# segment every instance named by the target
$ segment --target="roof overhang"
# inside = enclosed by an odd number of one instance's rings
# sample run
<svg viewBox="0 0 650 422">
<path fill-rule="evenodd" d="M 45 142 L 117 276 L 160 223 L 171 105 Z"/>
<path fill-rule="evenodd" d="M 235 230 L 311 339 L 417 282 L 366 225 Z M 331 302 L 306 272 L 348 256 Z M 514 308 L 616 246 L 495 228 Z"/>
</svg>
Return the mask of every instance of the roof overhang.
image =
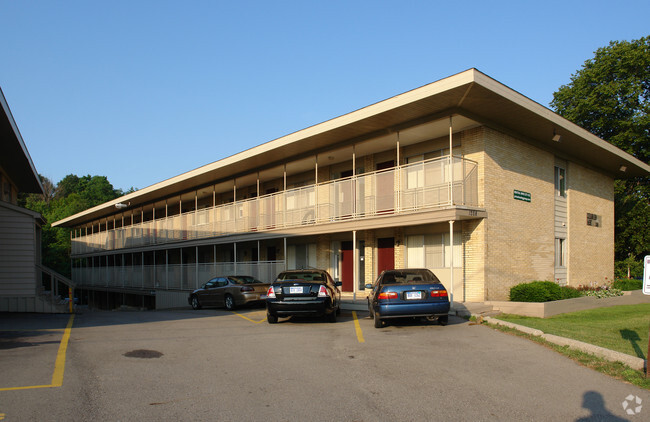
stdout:
<svg viewBox="0 0 650 422">
<path fill-rule="evenodd" d="M 274 166 L 292 159 L 309 156 L 341 144 L 359 142 L 375 137 L 380 137 L 427 121 L 454 115 L 467 122 L 479 122 L 508 130 L 543 148 L 552 150 L 562 155 L 580 160 L 616 178 L 647 176 L 650 172 L 650 166 L 635 158 L 526 97 L 475 69 L 471 69 L 457 74 L 263 144 L 121 197 L 56 222 L 52 226 L 73 226 L 114 214 L 117 203 L 130 203 L 131 208 L 220 181 Z M 557 135 L 562 136 L 559 142 L 552 140 Z M 621 166 L 625 166 L 626 172 L 620 172 Z"/>
<path fill-rule="evenodd" d="M 43 194 L 43 188 L 41 184 L 40 179 L 34 165 L 1 89 L 0 90 L 0 102 L 2 110 L 0 114 L 0 139 L 2 140 L 0 158 L 0 165 L 5 171 L 14 184 L 15 183 L 19 191 L 23 192 Z"/>
</svg>

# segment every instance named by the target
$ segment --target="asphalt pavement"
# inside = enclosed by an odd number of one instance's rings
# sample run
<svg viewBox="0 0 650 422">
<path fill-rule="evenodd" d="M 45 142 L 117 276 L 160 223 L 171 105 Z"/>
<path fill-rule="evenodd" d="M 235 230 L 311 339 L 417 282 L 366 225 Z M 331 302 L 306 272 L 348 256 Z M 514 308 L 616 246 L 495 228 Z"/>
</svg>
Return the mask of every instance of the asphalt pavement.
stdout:
<svg viewBox="0 0 650 422">
<path fill-rule="evenodd" d="M 246 308 L 231 312 L 219 309 L 131 312 L 86 311 L 75 316 L 69 329 L 69 315 L 0 314 L 0 418 L 9 421 L 42 420 L 88 421 L 105 420 L 144 420 L 385 421 L 458 420 L 462 421 L 583 420 L 648 420 L 650 416 L 650 392 L 592 371 L 543 346 L 452 316 L 447 327 L 410 320 L 375 330 L 365 311 L 345 311 L 335 324 L 309 319 L 281 319 L 278 324 L 268 325 L 263 308 Z M 69 336 L 62 361 L 61 348 L 67 331 Z M 57 370 L 61 371 L 61 386 L 55 386 Z M 630 403 L 642 402 L 631 407 L 639 412 L 629 416 Z"/>
</svg>

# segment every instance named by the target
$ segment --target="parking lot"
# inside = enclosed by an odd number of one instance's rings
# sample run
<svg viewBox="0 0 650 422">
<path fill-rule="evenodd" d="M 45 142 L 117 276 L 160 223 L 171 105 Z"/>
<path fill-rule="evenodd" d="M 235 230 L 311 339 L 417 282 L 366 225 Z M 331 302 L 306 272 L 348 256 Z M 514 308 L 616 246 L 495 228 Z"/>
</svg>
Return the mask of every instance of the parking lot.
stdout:
<svg viewBox="0 0 650 422">
<path fill-rule="evenodd" d="M 626 417 L 621 402 L 632 393 L 650 404 L 650 395 L 645 391 L 601 375 L 535 343 L 452 317 L 447 327 L 410 320 L 376 330 L 365 312 L 344 311 L 336 324 L 313 319 L 281 319 L 278 324 L 268 325 L 264 308 L 244 308 L 233 312 L 217 309 L 134 312 L 85 311 L 72 317 L 68 315 L 0 314 L 0 418 L 9 421 L 40 420 L 309 420 L 572 420 L 593 415 Z"/>
</svg>

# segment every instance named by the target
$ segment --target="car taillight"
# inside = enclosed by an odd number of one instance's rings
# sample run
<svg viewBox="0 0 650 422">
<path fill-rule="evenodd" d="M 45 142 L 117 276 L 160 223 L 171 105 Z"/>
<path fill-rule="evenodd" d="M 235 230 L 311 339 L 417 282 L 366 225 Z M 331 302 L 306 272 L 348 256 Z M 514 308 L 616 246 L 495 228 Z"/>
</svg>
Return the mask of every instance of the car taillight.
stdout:
<svg viewBox="0 0 650 422">
<path fill-rule="evenodd" d="M 381 292 L 378 296 L 378 298 L 379 300 L 384 299 L 397 299 L 398 297 L 398 293 L 396 292 Z"/>
<path fill-rule="evenodd" d="M 254 288 L 249 286 L 242 286 L 240 290 L 241 292 L 254 291 Z"/>
<path fill-rule="evenodd" d="M 329 297 L 330 295 L 327 289 L 324 285 L 321 285 L 319 289 L 318 296 L 319 297 Z"/>
<path fill-rule="evenodd" d="M 276 298 L 276 295 L 274 291 L 273 286 L 270 286 L 267 292 L 267 298 Z"/>
<path fill-rule="evenodd" d="M 447 297 L 448 295 L 447 291 L 443 289 L 441 290 L 432 290 L 431 293 L 431 297 Z"/>
</svg>

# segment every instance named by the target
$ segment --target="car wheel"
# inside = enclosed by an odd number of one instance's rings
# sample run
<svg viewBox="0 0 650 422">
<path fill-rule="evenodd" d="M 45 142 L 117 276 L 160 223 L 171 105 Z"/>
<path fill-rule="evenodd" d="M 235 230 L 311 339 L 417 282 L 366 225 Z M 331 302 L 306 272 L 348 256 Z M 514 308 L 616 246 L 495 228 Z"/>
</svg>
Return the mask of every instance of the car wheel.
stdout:
<svg viewBox="0 0 650 422">
<path fill-rule="evenodd" d="M 194 310 L 198 310 L 201 309 L 201 305 L 198 299 L 198 297 L 194 296 L 193 296 L 191 300 L 191 305 Z"/>
<path fill-rule="evenodd" d="M 448 316 L 442 316 L 438 318 L 438 323 L 442 326 L 446 326 L 448 323 Z"/>
<path fill-rule="evenodd" d="M 277 323 L 278 319 L 277 315 L 274 315 L 267 312 L 267 320 L 269 324 L 273 324 Z"/>
<path fill-rule="evenodd" d="M 225 297 L 224 301 L 225 307 L 227 310 L 231 311 L 235 309 L 235 302 L 233 296 L 229 294 L 228 293 Z"/>
<path fill-rule="evenodd" d="M 374 312 L 374 327 L 377 328 L 381 328 L 383 324 L 382 325 L 382 320 L 381 320 L 376 312 Z"/>
</svg>

